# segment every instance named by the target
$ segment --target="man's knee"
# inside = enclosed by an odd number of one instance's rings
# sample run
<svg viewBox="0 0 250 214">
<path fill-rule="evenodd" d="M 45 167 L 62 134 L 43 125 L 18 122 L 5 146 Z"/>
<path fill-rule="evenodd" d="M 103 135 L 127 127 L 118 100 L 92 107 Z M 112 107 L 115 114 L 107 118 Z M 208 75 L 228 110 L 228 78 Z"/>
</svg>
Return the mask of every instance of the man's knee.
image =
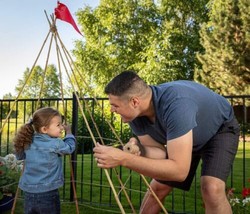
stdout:
<svg viewBox="0 0 250 214">
<path fill-rule="evenodd" d="M 225 197 L 225 185 L 224 181 L 223 181 L 219 179 L 214 177 L 204 176 L 201 181 L 201 189 L 204 200 L 208 200 L 210 199 L 214 200 L 215 198 L 218 200 Z"/>
</svg>

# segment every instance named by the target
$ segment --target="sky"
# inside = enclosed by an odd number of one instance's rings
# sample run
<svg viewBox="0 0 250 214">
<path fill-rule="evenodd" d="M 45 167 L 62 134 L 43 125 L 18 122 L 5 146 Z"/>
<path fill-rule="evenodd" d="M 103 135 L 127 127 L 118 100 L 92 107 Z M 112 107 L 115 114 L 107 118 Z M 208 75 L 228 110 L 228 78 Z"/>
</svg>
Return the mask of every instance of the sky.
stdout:
<svg viewBox="0 0 250 214">
<path fill-rule="evenodd" d="M 32 68 L 44 42 L 46 37 L 49 32 L 49 26 L 44 10 L 47 14 L 49 16 L 54 13 L 54 10 L 57 5 L 57 0 L 0 0 L 0 6 L 1 10 L 0 15 L 0 99 L 2 99 L 5 94 L 10 93 L 15 96 L 15 89 L 19 79 L 22 79 L 24 71 L 28 68 Z M 56 21 L 57 30 L 62 41 L 68 52 L 74 48 L 74 41 L 82 39 L 82 37 L 69 23 L 59 20 Z M 81 30 L 76 18 L 75 13 L 79 10 L 87 6 L 94 8 L 99 5 L 99 0 L 61 0 L 60 2 L 66 5 L 71 13 L 79 29 Z M 47 55 L 46 45 L 36 65 L 39 65 L 44 68 Z M 56 64 L 56 53 L 51 53 L 49 60 L 49 64 Z M 49 45 L 49 40 L 45 43 Z"/>
</svg>

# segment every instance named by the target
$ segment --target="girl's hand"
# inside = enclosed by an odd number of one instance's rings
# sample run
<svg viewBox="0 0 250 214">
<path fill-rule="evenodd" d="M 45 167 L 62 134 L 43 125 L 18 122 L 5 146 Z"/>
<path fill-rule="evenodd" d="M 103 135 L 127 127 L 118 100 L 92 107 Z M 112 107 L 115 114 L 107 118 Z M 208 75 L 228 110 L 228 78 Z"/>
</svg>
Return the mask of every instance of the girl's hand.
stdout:
<svg viewBox="0 0 250 214">
<path fill-rule="evenodd" d="M 72 134 L 71 127 L 71 125 L 65 124 L 63 126 L 66 133 L 67 134 Z"/>
</svg>

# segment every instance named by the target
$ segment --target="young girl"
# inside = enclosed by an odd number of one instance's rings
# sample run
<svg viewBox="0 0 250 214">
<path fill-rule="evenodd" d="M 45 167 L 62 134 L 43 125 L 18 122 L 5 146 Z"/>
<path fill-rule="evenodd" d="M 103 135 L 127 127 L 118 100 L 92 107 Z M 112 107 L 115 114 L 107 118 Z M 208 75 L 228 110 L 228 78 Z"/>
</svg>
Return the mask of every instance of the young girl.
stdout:
<svg viewBox="0 0 250 214">
<path fill-rule="evenodd" d="M 46 107 L 37 110 L 33 115 L 33 117 L 30 122 L 22 126 L 17 133 L 14 139 L 14 143 L 17 159 L 25 159 L 24 170 L 19 182 L 19 188 L 24 191 L 24 206 L 25 214 L 60 214 L 60 201 L 58 188 L 63 186 L 64 182 L 62 162 L 62 155 L 67 154 L 71 154 L 75 149 L 75 138 L 72 134 L 70 125 L 62 125 L 62 117 L 58 111 L 50 107 Z M 61 134 L 65 130 L 66 136 L 62 141 Z"/>
</svg>

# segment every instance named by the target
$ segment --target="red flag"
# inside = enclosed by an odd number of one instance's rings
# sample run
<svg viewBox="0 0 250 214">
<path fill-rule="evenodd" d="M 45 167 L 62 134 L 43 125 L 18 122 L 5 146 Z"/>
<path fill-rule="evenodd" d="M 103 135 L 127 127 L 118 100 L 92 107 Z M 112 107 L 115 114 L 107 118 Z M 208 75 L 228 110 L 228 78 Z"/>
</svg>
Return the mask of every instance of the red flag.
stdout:
<svg viewBox="0 0 250 214">
<path fill-rule="evenodd" d="M 55 9 L 55 14 L 56 18 L 69 23 L 74 27 L 76 31 L 82 35 L 75 22 L 71 14 L 66 5 L 63 4 L 58 1 L 57 3 L 57 7 Z"/>
</svg>

